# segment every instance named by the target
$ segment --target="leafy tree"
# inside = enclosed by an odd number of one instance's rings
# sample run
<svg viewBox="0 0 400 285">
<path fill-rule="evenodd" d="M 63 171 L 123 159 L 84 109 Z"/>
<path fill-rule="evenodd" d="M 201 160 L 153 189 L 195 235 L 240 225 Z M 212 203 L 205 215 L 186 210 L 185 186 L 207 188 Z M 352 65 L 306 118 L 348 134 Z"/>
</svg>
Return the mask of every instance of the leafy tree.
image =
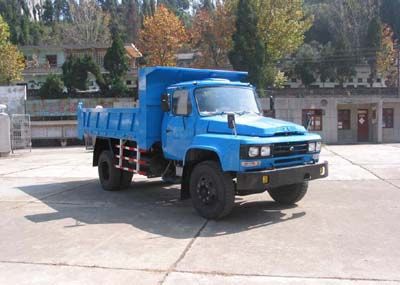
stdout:
<svg viewBox="0 0 400 285">
<path fill-rule="evenodd" d="M 367 61 L 370 67 L 370 71 L 369 82 L 372 88 L 374 80 L 377 76 L 378 69 L 377 64 L 377 56 L 381 49 L 381 45 L 382 39 L 381 37 L 382 25 L 379 18 L 375 16 L 371 21 L 368 28 L 366 40 L 366 47 L 369 47 Z"/>
<path fill-rule="evenodd" d="M 392 27 L 393 32 L 393 36 L 396 40 L 400 38 L 400 19 L 399 15 L 400 7 L 400 0 L 382 0 L 382 2 L 380 8 L 380 15 L 382 22 L 387 24 L 391 27 Z"/>
<path fill-rule="evenodd" d="M 70 94 L 78 90 L 87 90 L 87 85 L 88 73 L 86 68 L 83 62 L 83 58 L 70 56 L 67 59 L 62 66 L 62 70 L 63 74 L 62 77 L 64 84 Z"/>
<path fill-rule="evenodd" d="M 330 79 L 336 79 L 335 60 L 333 56 L 334 56 L 334 48 L 333 48 L 331 43 L 329 42 L 321 48 L 320 55 L 320 60 L 318 64 L 318 69 L 320 77 L 320 81 L 324 83 Z"/>
<path fill-rule="evenodd" d="M 45 1 L 42 8 L 43 8 L 43 13 L 41 18 L 45 24 L 49 24 L 53 23 L 54 19 L 54 9 L 52 0 L 45 0 Z"/>
<path fill-rule="evenodd" d="M 54 8 L 54 16 L 56 21 L 66 21 L 66 22 L 70 21 L 71 17 L 70 12 L 70 7 L 68 1 L 69 0 L 54 0 L 53 6 Z"/>
<path fill-rule="evenodd" d="M 10 36 L 9 28 L 7 24 L 0 15 L 0 84 L 9 84 L 14 81 L 22 80 L 22 72 L 25 66 L 24 59 L 22 54 L 15 45 L 11 44 L 9 40 Z"/>
<path fill-rule="evenodd" d="M 0 45 L 4 45 L 8 43 L 9 41 L 10 34 L 9 27 L 5 21 L 3 19 L 1 15 L 0 17 Z"/>
<path fill-rule="evenodd" d="M 295 68 L 295 72 L 300 78 L 305 87 L 309 87 L 316 79 L 317 63 L 319 57 L 319 53 L 318 48 L 309 44 L 304 44 L 298 51 L 295 58 L 296 62 Z"/>
<path fill-rule="evenodd" d="M 378 72 L 387 77 L 386 85 L 392 87 L 396 86 L 398 76 L 396 63 L 398 59 L 398 53 L 395 47 L 397 43 L 394 39 L 394 33 L 389 25 L 383 25 L 381 32 L 381 49 L 377 55 L 377 66 Z"/>
<path fill-rule="evenodd" d="M 304 34 L 312 25 L 312 17 L 306 14 L 303 8 L 303 0 L 273 1 L 275 0 L 251 0 L 255 2 L 258 19 L 258 28 L 260 36 L 264 43 L 268 57 L 271 60 L 281 59 L 282 57 L 292 53 L 304 42 Z"/>
<path fill-rule="evenodd" d="M 102 75 L 99 67 L 93 60 L 90 56 L 78 57 L 69 56 L 62 66 L 62 70 L 63 74 L 62 77 L 64 84 L 70 94 L 79 90 L 87 90 L 87 84 L 89 72 L 93 74 L 96 78 L 96 82 L 99 86 L 103 93 L 107 91 L 107 86 Z"/>
<path fill-rule="evenodd" d="M 14 0 L 0 0 L 0 14 L 10 27 L 10 41 L 14 44 L 28 45 L 37 44 L 38 37 L 36 36 L 38 32 L 38 23 L 32 22 L 30 19 L 30 12 L 27 5 L 26 1 Z"/>
<path fill-rule="evenodd" d="M 344 82 L 350 78 L 355 75 L 356 71 L 355 70 L 356 61 L 356 57 L 349 47 L 350 45 L 345 36 L 341 36 L 336 42 L 334 46 L 334 50 L 335 50 L 333 55 L 336 74 L 336 78 L 342 86 Z"/>
<path fill-rule="evenodd" d="M 88 72 L 90 72 L 95 77 L 96 83 L 99 87 L 103 94 L 106 94 L 108 91 L 108 85 L 101 72 L 100 66 L 89 56 L 85 56 L 87 57 L 84 57 L 84 64 Z"/>
<path fill-rule="evenodd" d="M 200 3 L 200 9 L 205 9 L 209 11 L 211 11 L 215 8 L 214 4 L 212 0 L 201 0 Z M 217 2 L 217 5 L 223 5 L 226 3 L 223 3 Z"/>
<path fill-rule="evenodd" d="M 180 11 L 188 10 L 190 7 L 190 1 L 188 0 L 158 0 L 157 3 L 158 5 L 162 5 L 175 12 Z"/>
<path fill-rule="evenodd" d="M 332 41 L 333 37 L 332 31 L 329 19 L 326 14 L 329 14 L 329 6 L 325 4 L 315 4 L 308 6 L 307 11 L 313 15 L 314 19 L 312 27 L 305 33 L 305 42 L 310 43 L 316 41 L 324 45 Z"/>
<path fill-rule="evenodd" d="M 109 71 L 111 85 L 121 84 L 122 80 L 129 68 L 129 64 L 124 45 L 119 35 L 116 35 L 113 40 L 111 47 L 107 51 L 104 58 L 104 66 L 107 71 Z"/>
<path fill-rule="evenodd" d="M 142 18 L 144 21 L 144 17 L 149 16 L 153 16 L 155 12 L 156 8 L 156 4 L 154 0 L 143 0 L 142 5 Z"/>
<path fill-rule="evenodd" d="M 313 26 L 307 35 L 307 41 L 316 40 L 323 44 L 332 43 L 331 48 L 335 49 L 334 54 L 329 55 L 328 60 L 323 59 L 322 70 L 328 72 L 330 78 L 336 78 L 342 83 L 355 73 L 355 65 L 371 58 L 374 57 L 374 53 L 369 46 L 371 41 L 366 37 L 371 37 L 373 34 L 368 35 L 368 30 L 373 19 L 378 19 L 379 9 L 379 1 L 371 0 L 357 0 L 313 1 L 309 1 L 309 9 L 315 16 L 315 21 Z M 327 79 L 328 74 L 324 74 L 321 79 Z M 331 77 L 333 68 L 335 71 L 335 77 Z"/>
<path fill-rule="evenodd" d="M 253 4 L 249 1 L 245 0 L 239 0 L 236 12 L 236 30 L 233 36 L 233 47 L 229 55 L 230 61 L 235 70 L 249 71 L 249 81 L 254 84 L 259 88 L 264 88 L 265 80 L 264 70 L 266 61 L 265 54 L 265 47 L 264 43 L 260 37 L 257 27 L 258 25 L 258 18 L 254 10 Z"/>
<path fill-rule="evenodd" d="M 130 42 L 136 42 L 138 39 L 138 35 L 140 27 L 140 5 L 138 0 L 124 0 L 122 3 L 123 19 L 124 31 L 126 35 L 126 39 Z"/>
<path fill-rule="evenodd" d="M 109 92 L 107 93 L 111 96 L 115 97 L 119 97 L 124 94 L 125 94 L 129 91 L 124 81 L 120 78 L 118 78 L 118 79 L 114 81 Z"/>
<path fill-rule="evenodd" d="M 53 74 L 49 74 L 51 75 L 48 75 L 45 81 L 41 86 L 39 90 L 39 96 L 42 98 L 57 98 L 62 96 L 64 88 L 64 84 L 60 76 Z"/>
<path fill-rule="evenodd" d="M 157 0 L 157 5 L 159 6 L 161 5 L 166 7 L 171 11 L 175 13 L 182 21 L 186 26 L 189 26 L 191 21 L 191 17 L 189 9 L 191 6 L 191 1 L 189 0 Z"/>
<path fill-rule="evenodd" d="M 145 17 L 142 29 L 140 33 L 140 48 L 145 55 L 146 63 L 149 65 L 161 65 L 172 66 L 176 64 L 176 60 L 175 56 L 178 51 L 187 40 L 187 35 L 184 26 L 177 16 L 162 5 L 157 8 L 157 9 L 154 15 Z"/>
<path fill-rule="evenodd" d="M 191 32 L 191 40 L 193 48 L 194 48 L 200 51 L 202 56 L 195 62 L 195 66 L 200 67 L 215 67 L 224 68 L 229 64 L 228 53 L 232 47 L 232 37 L 234 30 L 234 20 L 231 16 L 226 6 L 222 3 L 218 3 L 215 10 L 210 10 L 205 8 L 198 10 L 194 18 L 193 25 Z"/>
</svg>

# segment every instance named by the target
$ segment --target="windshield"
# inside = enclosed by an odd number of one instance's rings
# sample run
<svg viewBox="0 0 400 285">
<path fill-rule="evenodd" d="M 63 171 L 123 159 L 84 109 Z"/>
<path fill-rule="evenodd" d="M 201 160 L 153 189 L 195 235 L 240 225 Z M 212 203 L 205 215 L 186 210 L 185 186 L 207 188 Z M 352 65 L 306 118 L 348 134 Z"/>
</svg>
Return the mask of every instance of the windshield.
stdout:
<svg viewBox="0 0 400 285">
<path fill-rule="evenodd" d="M 223 114 L 232 112 L 241 114 L 248 113 L 254 113 L 259 114 L 260 112 L 256 99 L 255 93 L 252 88 L 222 86 L 220 87 L 207 87 L 197 88 L 195 91 L 195 96 L 200 114 L 206 116 L 208 115 Z"/>
</svg>

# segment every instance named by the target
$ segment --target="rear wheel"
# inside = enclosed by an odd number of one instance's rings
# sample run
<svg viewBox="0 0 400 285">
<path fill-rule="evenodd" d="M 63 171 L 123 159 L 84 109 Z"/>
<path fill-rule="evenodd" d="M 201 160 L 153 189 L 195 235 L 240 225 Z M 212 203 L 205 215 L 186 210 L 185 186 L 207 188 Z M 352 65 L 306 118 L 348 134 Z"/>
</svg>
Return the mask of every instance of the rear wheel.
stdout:
<svg viewBox="0 0 400 285">
<path fill-rule="evenodd" d="M 101 152 L 98 162 L 98 172 L 101 185 L 104 190 L 111 191 L 116 191 L 120 190 L 129 186 L 132 180 L 133 173 L 126 172 L 116 168 L 114 165 L 114 159 L 113 155 L 111 151 L 106 150 Z"/>
<path fill-rule="evenodd" d="M 292 205 L 299 201 L 304 197 L 307 192 L 308 186 L 308 182 L 304 182 L 302 183 L 282 186 L 280 187 L 269 189 L 268 191 L 273 200 L 281 204 Z"/>
<path fill-rule="evenodd" d="M 214 161 L 205 161 L 196 165 L 193 170 L 190 177 L 190 190 L 193 206 L 201 216 L 207 219 L 216 219 L 224 217 L 230 213 L 234 205 L 235 194 L 234 191 L 234 184 L 230 175 L 222 172 L 218 163 Z"/>
<path fill-rule="evenodd" d="M 121 171 L 121 187 L 124 188 L 128 188 L 131 184 L 133 176 L 133 172 Z"/>
</svg>

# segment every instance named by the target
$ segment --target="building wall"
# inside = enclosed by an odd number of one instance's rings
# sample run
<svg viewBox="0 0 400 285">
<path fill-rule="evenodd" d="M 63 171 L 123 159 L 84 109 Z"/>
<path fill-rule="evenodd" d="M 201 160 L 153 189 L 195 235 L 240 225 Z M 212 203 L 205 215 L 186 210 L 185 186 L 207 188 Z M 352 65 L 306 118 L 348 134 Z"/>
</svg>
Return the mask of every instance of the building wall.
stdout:
<svg viewBox="0 0 400 285">
<path fill-rule="evenodd" d="M 348 88 L 358 88 L 362 87 L 371 88 L 370 83 L 368 81 L 370 74 L 370 65 L 359 65 L 355 67 L 356 73 L 352 78 L 343 83 L 343 87 Z M 334 88 L 338 86 L 340 82 L 327 80 L 327 82 L 321 82 L 318 76 L 315 82 L 311 84 L 311 88 Z M 293 78 L 289 78 L 285 86 L 289 88 L 299 88 L 304 87 L 301 79 L 295 77 Z M 382 76 L 378 75 L 378 78 L 374 80 L 372 88 L 379 88 L 386 87 L 385 80 Z"/>
<path fill-rule="evenodd" d="M 325 98 L 286 98 L 279 97 L 275 99 L 275 118 L 296 123 L 302 125 L 302 109 L 321 109 L 323 113 L 322 124 L 322 131 L 314 131 L 312 132 L 320 134 L 324 142 L 329 143 L 335 143 L 337 140 L 337 112 L 335 99 Z M 269 98 L 262 98 L 261 103 L 264 109 L 269 109 Z"/>
<path fill-rule="evenodd" d="M 23 51 L 24 56 L 26 56 L 28 61 L 32 60 L 36 58 L 38 61 L 39 65 L 46 65 L 48 62 L 46 56 L 51 55 L 56 55 L 57 57 L 57 66 L 61 66 L 65 61 L 65 55 L 63 50 L 59 48 L 38 49 L 36 48 L 22 48 L 22 53 Z"/>
<path fill-rule="evenodd" d="M 393 108 L 394 110 L 394 122 L 393 128 L 383 128 L 383 134 L 382 134 L 384 143 L 385 142 L 400 142 L 400 102 L 396 103 L 383 103 L 383 108 Z"/>
<path fill-rule="evenodd" d="M 365 104 L 337 104 L 337 110 L 350 110 L 350 129 L 344 130 L 338 129 L 338 134 L 337 143 L 352 143 L 357 142 L 358 136 L 358 109 L 364 109 L 368 110 L 369 142 L 378 142 L 377 123 L 378 125 L 377 119 L 373 119 L 373 110 L 377 108 L 377 104 L 372 103 L 367 103 Z"/>
</svg>

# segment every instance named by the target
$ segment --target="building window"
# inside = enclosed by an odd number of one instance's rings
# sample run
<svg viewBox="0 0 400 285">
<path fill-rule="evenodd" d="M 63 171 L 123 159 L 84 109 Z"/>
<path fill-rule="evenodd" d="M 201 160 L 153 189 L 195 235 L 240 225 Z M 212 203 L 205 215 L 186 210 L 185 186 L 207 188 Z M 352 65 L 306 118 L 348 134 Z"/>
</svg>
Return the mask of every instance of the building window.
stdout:
<svg viewBox="0 0 400 285">
<path fill-rule="evenodd" d="M 349 130 L 350 128 L 350 119 L 351 115 L 350 110 L 338 110 L 338 129 L 343 130 Z"/>
<path fill-rule="evenodd" d="M 376 81 L 377 83 L 381 83 L 382 81 L 382 79 L 381 78 L 377 78 Z"/>
<path fill-rule="evenodd" d="M 131 80 L 127 80 L 126 83 L 126 85 L 132 85 L 132 81 Z"/>
<path fill-rule="evenodd" d="M 358 78 L 358 83 L 363 83 L 363 78 Z"/>
<path fill-rule="evenodd" d="M 296 83 L 297 81 L 297 79 L 296 78 L 292 78 L 291 81 L 292 83 Z"/>
<path fill-rule="evenodd" d="M 50 66 L 51 67 L 57 67 L 57 55 L 46 55 L 46 59 Z"/>
<path fill-rule="evenodd" d="M 308 124 L 310 132 L 311 131 L 322 131 L 322 109 L 303 109 L 302 112 L 302 119 L 303 125 L 307 125 L 307 123 L 310 123 Z M 308 122 L 308 117 L 310 121 Z"/>
<path fill-rule="evenodd" d="M 350 83 L 353 83 L 354 81 L 353 77 L 352 79 L 351 77 L 349 80 Z"/>
<path fill-rule="evenodd" d="M 392 108 L 384 108 L 383 111 L 383 128 L 393 128 L 394 124 L 393 122 L 394 116 L 394 109 Z"/>
</svg>

